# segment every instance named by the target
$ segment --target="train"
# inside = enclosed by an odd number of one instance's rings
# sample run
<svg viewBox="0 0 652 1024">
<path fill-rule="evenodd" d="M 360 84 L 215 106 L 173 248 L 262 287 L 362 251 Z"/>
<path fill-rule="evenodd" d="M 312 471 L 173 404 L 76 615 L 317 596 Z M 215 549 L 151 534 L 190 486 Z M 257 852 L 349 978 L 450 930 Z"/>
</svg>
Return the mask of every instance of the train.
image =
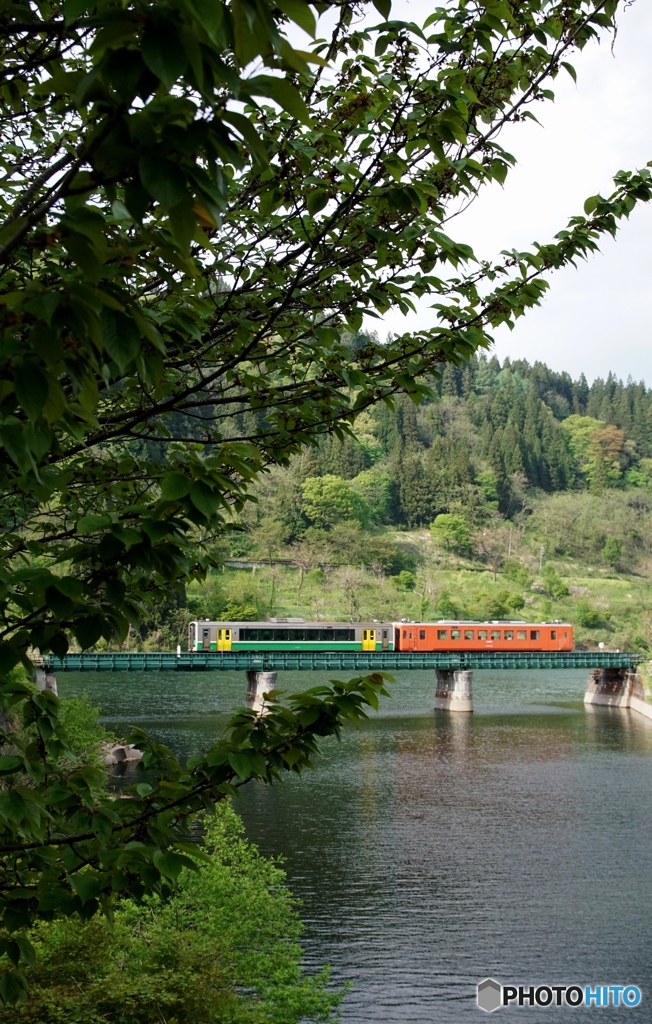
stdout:
<svg viewBox="0 0 652 1024">
<path fill-rule="evenodd" d="M 189 624 L 188 651 L 263 651 L 286 650 L 321 651 L 407 651 L 443 652 L 466 651 L 569 651 L 573 649 L 573 626 L 562 621 L 535 623 L 501 620 L 487 622 L 450 620 L 431 622 L 372 622 L 354 623 L 332 622 L 310 622 L 300 618 L 271 618 L 263 622 L 226 622 L 195 620 Z"/>
</svg>

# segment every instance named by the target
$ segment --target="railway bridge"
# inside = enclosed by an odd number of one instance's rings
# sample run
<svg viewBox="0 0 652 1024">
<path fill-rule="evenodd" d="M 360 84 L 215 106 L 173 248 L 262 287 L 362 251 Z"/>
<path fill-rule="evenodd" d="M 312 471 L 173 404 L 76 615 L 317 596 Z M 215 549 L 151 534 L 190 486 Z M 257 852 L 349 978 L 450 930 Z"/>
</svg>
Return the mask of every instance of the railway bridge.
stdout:
<svg viewBox="0 0 652 1024">
<path fill-rule="evenodd" d="M 264 693 L 276 688 L 278 671 L 344 671 L 355 674 L 377 671 L 432 670 L 435 676 L 434 709 L 467 712 L 473 711 L 472 683 L 474 670 L 589 669 L 590 673 L 584 699 L 586 703 L 634 709 L 652 719 L 652 702 L 648 698 L 639 665 L 647 659 L 641 654 L 602 651 L 514 652 L 473 651 L 465 652 L 323 651 L 279 650 L 270 651 L 182 652 L 178 648 L 176 652 L 90 652 L 67 655 L 61 659 L 51 655 L 45 656 L 37 673 L 37 685 L 56 690 L 56 675 L 62 672 L 150 672 L 245 671 L 247 678 L 246 700 L 249 706 L 260 710 Z"/>
</svg>

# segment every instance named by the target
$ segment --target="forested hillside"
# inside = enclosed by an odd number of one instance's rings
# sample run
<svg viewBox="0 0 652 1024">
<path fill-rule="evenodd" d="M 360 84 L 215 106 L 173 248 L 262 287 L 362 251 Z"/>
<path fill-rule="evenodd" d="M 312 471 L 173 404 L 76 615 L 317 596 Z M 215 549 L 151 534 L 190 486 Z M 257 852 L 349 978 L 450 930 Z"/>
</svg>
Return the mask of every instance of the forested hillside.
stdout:
<svg viewBox="0 0 652 1024">
<path fill-rule="evenodd" d="M 592 383 L 552 371 L 544 365 L 481 357 L 460 368 L 447 365 L 433 387 L 436 396 L 416 407 L 406 396 L 363 412 L 354 423 L 354 435 L 324 440 L 318 447 L 305 449 L 285 468 L 275 467 L 257 487 L 257 503 L 248 505 L 220 553 L 225 561 L 247 563 L 249 569 L 230 567 L 189 588 L 184 604 L 170 605 L 128 642 L 156 647 L 184 643 L 188 617 L 253 618 L 285 613 L 313 618 L 489 617 L 566 618 L 574 622 L 579 643 L 652 649 L 652 598 L 649 587 L 652 564 L 652 395 L 642 383 L 622 383 L 614 376 Z M 252 413 L 244 412 L 231 424 L 234 433 L 246 433 Z"/>
<path fill-rule="evenodd" d="M 598 494 L 609 488 L 646 488 L 652 481 L 652 397 L 643 383 L 621 382 L 612 375 L 589 386 L 584 376 L 575 381 L 567 374 L 553 372 L 544 365 L 480 358 L 459 369 L 447 364 L 439 381 L 432 382 L 438 398 L 416 406 L 406 397 L 397 398 L 394 408 L 382 404 L 361 415 L 355 423 L 355 437 L 328 440 L 296 459 L 288 471 L 278 471 L 265 487 L 265 521 L 270 515 L 285 526 L 290 540 L 312 525 L 323 527 L 344 519 L 357 520 L 362 526 L 388 524 L 410 528 L 431 523 L 439 513 L 461 512 L 474 525 L 494 511 L 511 518 L 525 509 L 533 495 L 583 489 Z"/>
</svg>

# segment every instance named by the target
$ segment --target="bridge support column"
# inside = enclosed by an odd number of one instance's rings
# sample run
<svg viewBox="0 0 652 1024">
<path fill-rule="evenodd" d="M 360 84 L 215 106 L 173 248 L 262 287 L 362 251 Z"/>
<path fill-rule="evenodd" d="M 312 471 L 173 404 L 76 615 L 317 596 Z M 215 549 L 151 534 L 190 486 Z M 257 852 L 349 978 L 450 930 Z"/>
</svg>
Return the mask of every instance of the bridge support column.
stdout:
<svg viewBox="0 0 652 1024">
<path fill-rule="evenodd" d="M 56 676 L 49 670 L 41 668 L 36 668 L 34 671 L 34 681 L 38 690 L 40 691 L 47 690 L 51 691 L 54 695 L 58 695 Z"/>
<path fill-rule="evenodd" d="M 453 669 L 436 669 L 436 687 L 434 703 L 435 710 L 444 710 L 466 712 L 473 712 L 472 684 L 473 676 L 473 671 Z"/>
<path fill-rule="evenodd" d="M 584 704 L 589 704 L 623 708 L 629 708 L 631 697 L 637 681 L 637 673 L 635 669 L 621 668 L 598 668 L 593 671 L 589 678 L 584 699 Z"/>
<path fill-rule="evenodd" d="M 269 671 L 247 670 L 246 673 L 247 680 L 246 703 L 248 707 L 259 713 L 264 710 L 264 694 L 276 688 L 277 680 L 277 673 Z"/>
</svg>

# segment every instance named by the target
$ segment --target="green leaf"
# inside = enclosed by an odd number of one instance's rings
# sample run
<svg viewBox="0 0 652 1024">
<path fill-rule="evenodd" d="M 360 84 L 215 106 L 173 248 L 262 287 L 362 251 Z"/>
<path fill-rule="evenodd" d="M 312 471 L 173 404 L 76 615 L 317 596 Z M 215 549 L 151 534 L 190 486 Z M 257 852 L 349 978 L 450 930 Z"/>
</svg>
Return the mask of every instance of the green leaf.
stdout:
<svg viewBox="0 0 652 1024">
<path fill-rule="evenodd" d="M 263 51 L 271 49 L 271 40 L 268 26 L 262 24 L 255 7 L 246 0 L 231 0 L 230 8 L 233 26 L 234 42 L 234 50 L 238 63 L 244 67 L 252 60 Z"/>
<path fill-rule="evenodd" d="M 14 937 L 19 947 L 22 960 L 30 967 L 34 967 L 36 962 L 36 956 L 34 948 L 29 940 L 23 934 L 19 934 Z"/>
<path fill-rule="evenodd" d="M 147 66 L 162 82 L 169 89 L 185 71 L 187 66 L 187 57 L 184 49 L 180 42 L 178 33 L 172 25 L 166 22 L 156 22 L 150 17 L 142 40 L 141 51 L 144 62 Z"/>
<path fill-rule="evenodd" d="M 152 154 L 141 157 L 139 161 L 139 170 L 141 181 L 147 190 L 162 206 L 167 212 L 188 197 L 185 175 L 176 164 L 158 154 Z"/>
<path fill-rule="evenodd" d="M 190 495 L 193 505 L 207 517 L 211 517 L 216 511 L 219 504 L 219 496 L 202 483 L 198 481 L 190 487 Z"/>
<path fill-rule="evenodd" d="M 245 781 L 252 774 L 252 766 L 249 755 L 244 752 L 235 752 L 229 754 L 228 760 L 231 766 L 241 780 Z"/>
<path fill-rule="evenodd" d="M 276 0 L 277 6 L 294 22 L 304 29 L 304 31 L 314 38 L 316 29 L 316 18 L 310 6 L 302 0 Z"/>
<path fill-rule="evenodd" d="M 243 83 L 243 88 L 252 95 L 266 96 L 277 102 L 279 106 L 301 122 L 307 125 L 311 123 L 308 109 L 298 89 L 289 80 L 263 75 L 247 80 Z"/>
<path fill-rule="evenodd" d="M 16 650 L 5 641 L 0 641 L 0 675 L 4 675 L 10 671 L 20 660 L 20 656 Z"/>
<path fill-rule="evenodd" d="M 23 759 L 15 755 L 0 755 L 0 775 L 6 775 L 11 774 L 23 768 Z"/>
<path fill-rule="evenodd" d="M 161 852 L 163 851 L 155 851 L 153 858 L 154 864 L 161 874 L 172 881 L 176 881 L 181 871 L 185 865 L 185 858 L 171 851 Z"/>
<path fill-rule="evenodd" d="M 184 497 L 189 493 L 192 483 L 184 474 L 177 472 L 173 472 L 162 478 L 160 482 L 161 492 L 162 498 L 167 501 L 173 501 Z"/>
<path fill-rule="evenodd" d="M 98 897 L 103 887 L 102 880 L 97 874 L 85 873 L 71 876 L 69 880 L 71 885 L 80 898 L 83 905 L 90 900 Z"/>
<path fill-rule="evenodd" d="M 0 815 L 10 821 L 18 823 L 24 818 L 27 809 L 25 801 L 21 795 L 13 789 L 6 791 L 0 791 Z"/>
<path fill-rule="evenodd" d="M 169 212 L 169 222 L 174 237 L 183 251 L 187 253 L 194 235 L 197 229 L 197 217 L 194 211 L 194 203 L 189 196 L 185 195 L 182 201 L 172 208 Z"/>
<path fill-rule="evenodd" d="M 133 361 L 140 350 L 141 344 L 141 335 L 137 325 L 131 317 L 113 309 L 104 308 L 102 315 L 102 335 L 105 348 L 110 358 L 114 360 L 122 373 Z"/>
<path fill-rule="evenodd" d="M 76 524 L 76 533 L 79 535 L 84 535 L 99 532 L 111 526 L 112 521 L 110 517 L 97 514 L 90 514 L 82 517 Z"/>
<path fill-rule="evenodd" d="M 250 120 L 245 116 L 234 111 L 227 110 L 222 113 L 222 120 L 233 125 L 249 145 L 256 158 L 264 165 L 269 164 L 269 156 L 264 144 Z"/>
<path fill-rule="evenodd" d="M 53 586 L 64 595 L 76 601 L 83 597 L 84 589 L 82 582 L 78 579 L 71 576 L 65 576 L 63 577 L 54 577 L 52 583 Z"/>
<path fill-rule="evenodd" d="M 82 649 L 85 650 L 92 647 L 102 636 L 105 623 L 103 619 L 98 616 L 87 616 L 75 622 L 73 628 L 74 633 Z"/>
<path fill-rule="evenodd" d="M 569 74 L 575 83 L 577 82 L 577 76 L 576 72 L 574 68 L 570 63 L 561 61 L 561 65 Z"/>
<path fill-rule="evenodd" d="M 388 19 L 391 11 L 391 0 L 372 0 L 374 6 L 383 17 L 386 21 Z"/>
<path fill-rule="evenodd" d="M 307 203 L 308 212 L 313 216 L 325 207 L 329 200 L 329 194 L 327 190 L 319 188 L 308 194 Z"/>
<path fill-rule="evenodd" d="M 585 201 L 584 206 L 584 210 L 587 215 L 589 215 L 595 211 L 597 207 L 600 197 L 599 195 L 595 195 L 590 197 Z"/>
<path fill-rule="evenodd" d="M 14 372 L 14 385 L 18 402 L 30 420 L 36 420 L 42 413 L 48 397 L 48 379 L 38 365 L 31 363 L 24 363 L 16 366 Z"/>
<path fill-rule="evenodd" d="M 22 973 L 18 971 L 8 971 L 0 975 L 0 1001 L 6 1005 L 10 1006 L 27 1002 L 27 987 L 25 979 Z"/>
</svg>

